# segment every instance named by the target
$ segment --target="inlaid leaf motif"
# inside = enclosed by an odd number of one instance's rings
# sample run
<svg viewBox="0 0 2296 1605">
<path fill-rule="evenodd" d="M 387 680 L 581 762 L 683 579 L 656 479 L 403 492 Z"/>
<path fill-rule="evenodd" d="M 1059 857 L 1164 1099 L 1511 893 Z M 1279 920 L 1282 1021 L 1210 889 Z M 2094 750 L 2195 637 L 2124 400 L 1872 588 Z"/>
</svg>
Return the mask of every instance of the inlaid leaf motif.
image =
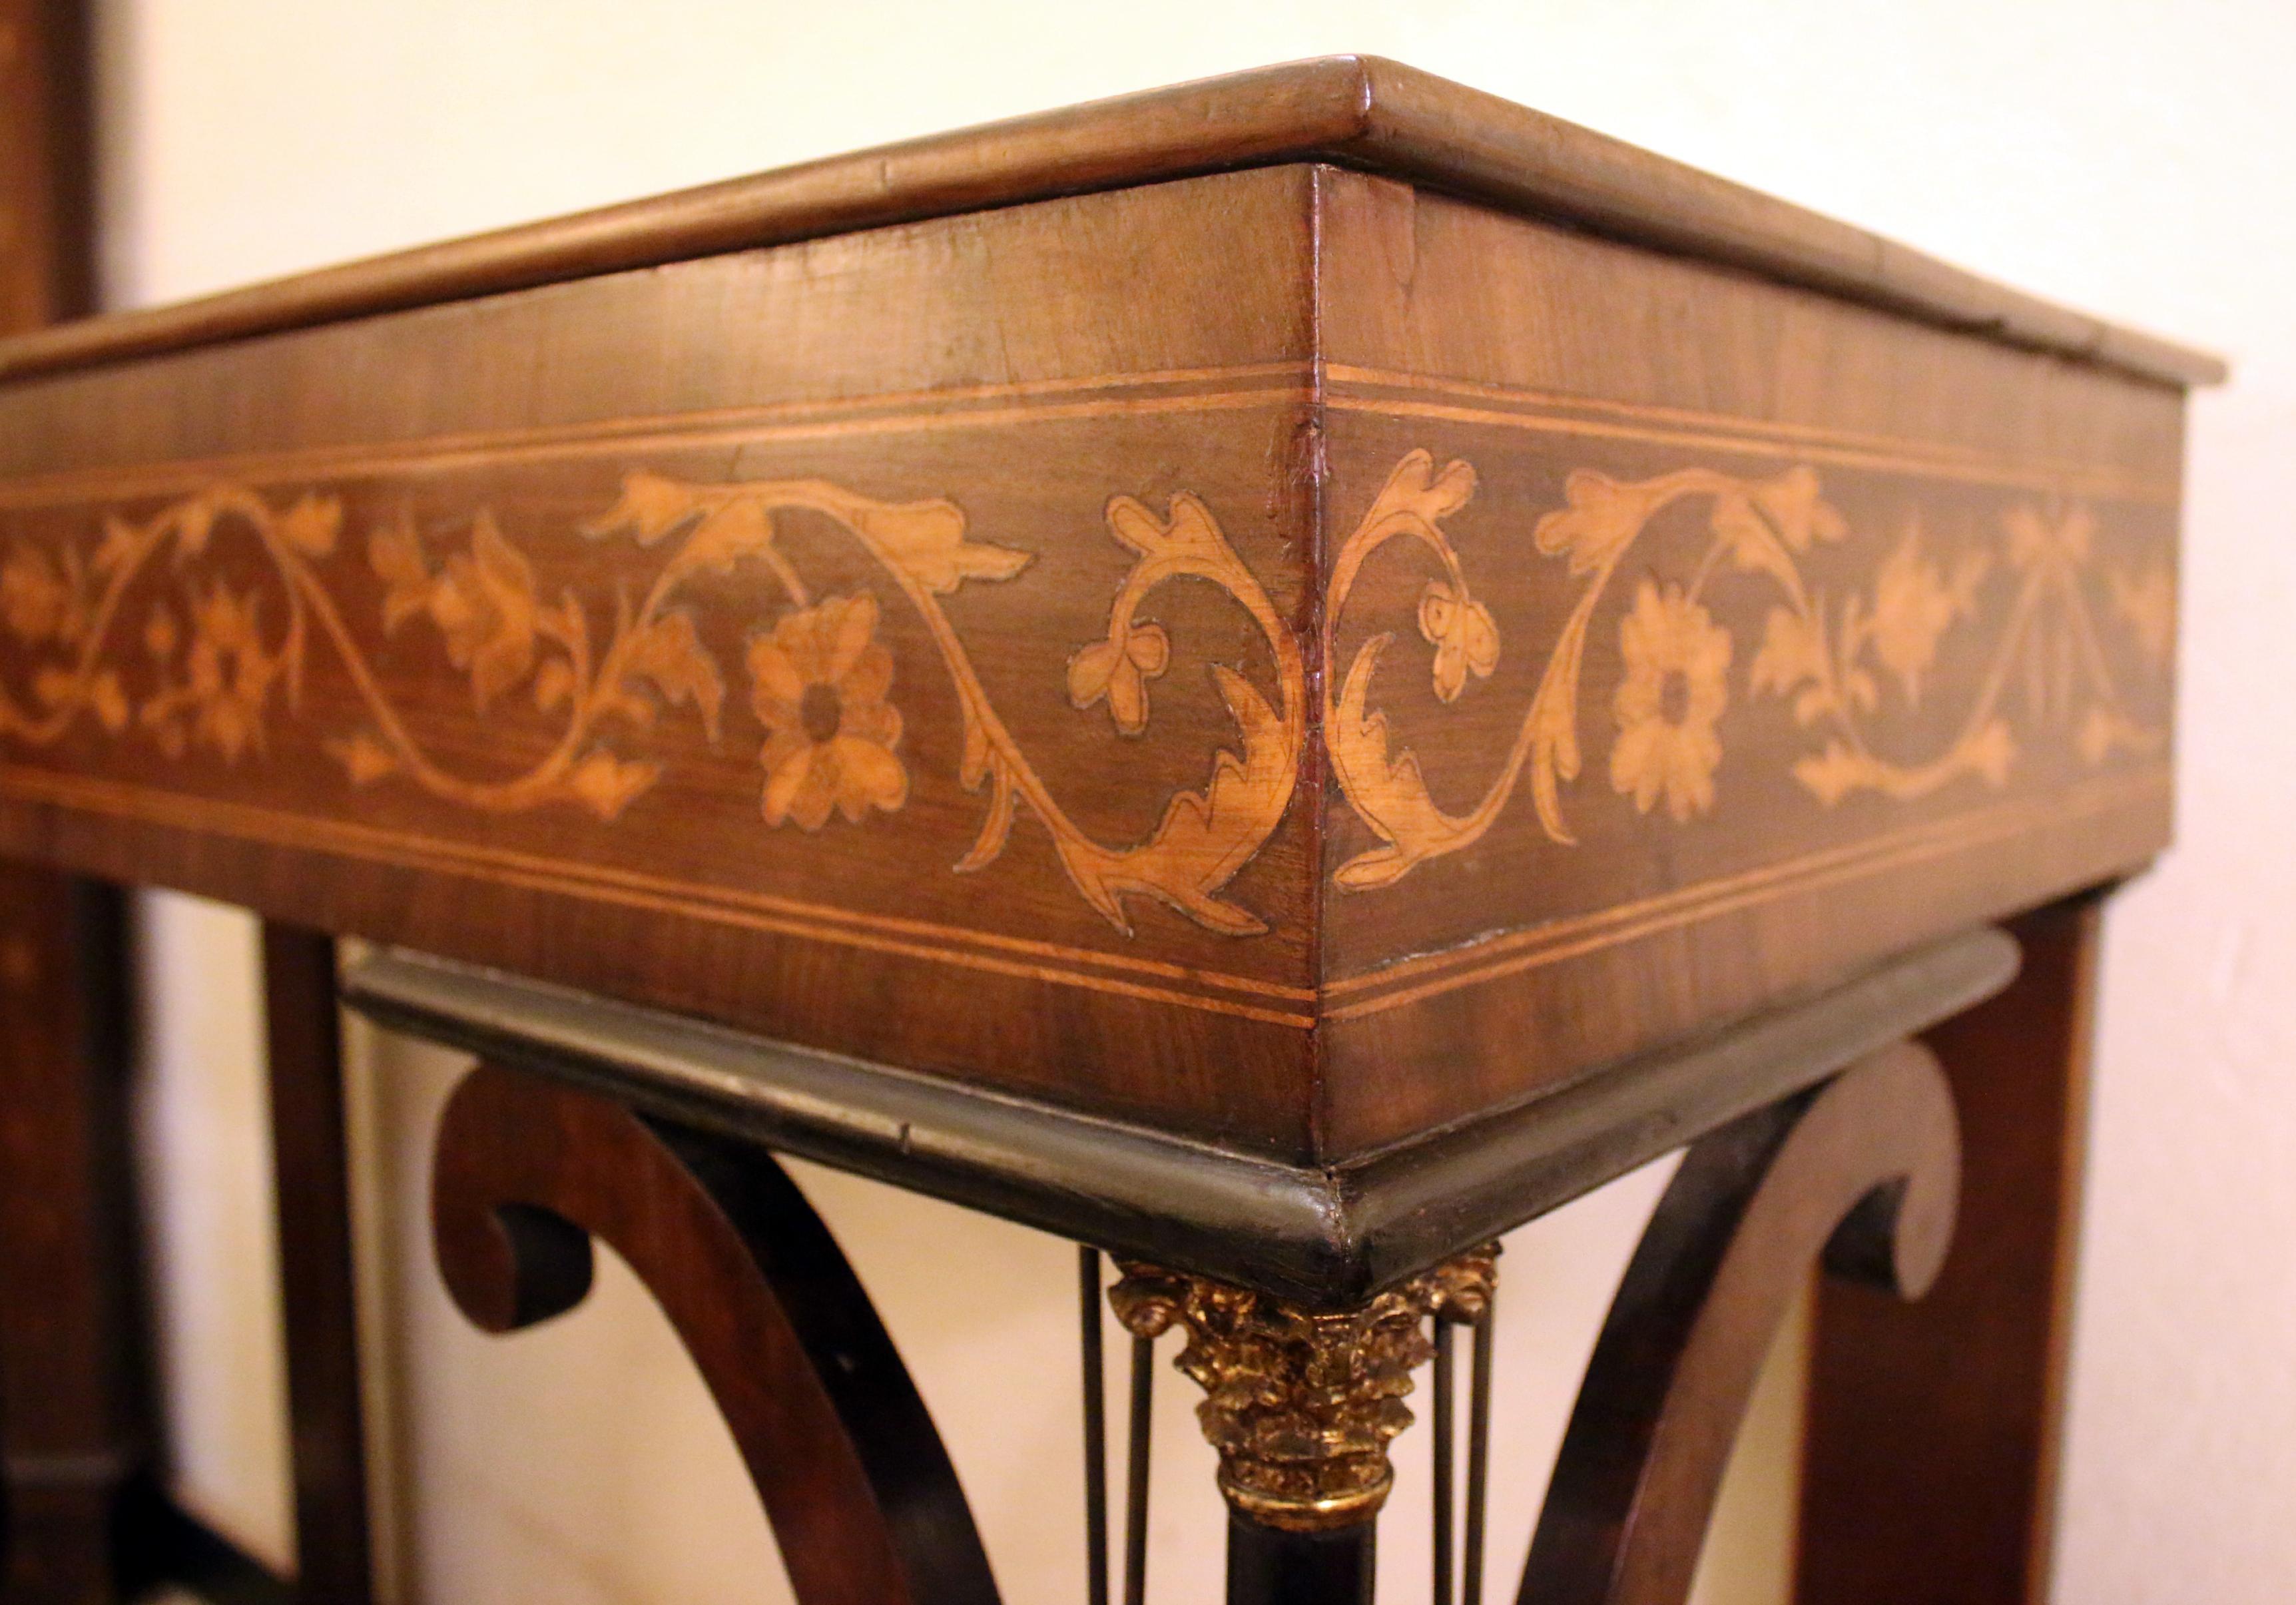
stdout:
<svg viewBox="0 0 2296 1605">
<path fill-rule="evenodd" d="M 538 603 L 532 568 L 527 558 L 504 537 L 491 512 L 482 512 L 473 524 L 469 552 L 452 555 L 430 585 L 428 605 L 430 617 L 444 636 L 450 662 L 469 673 L 475 707 L 482 712 L 494 698 L 522 682 L 534 667 Z"/>
<path fill-rule="evenodd" d="M 1473 494 L 1477 479 L 1469 464 L 1454 460 L 1438 470 L 1431 454 L 1414 450 L 1399 462 L 1336 561 L 1332 589 L 1338 602 L 1327 614 L 1325 653 L 1333 656 L 1332 625 L 1355 576 L 1374 552 L 1390 540 L 1415 541 L 1444 564 L 1446 576 L 1423 590 L 1418 618 L 1421 634 L 1436 650 L 1433 673 L 1438 697 L 1447 702 L 1464 686 L 1469 673 L 1487 674 L 1497 665 L 1497 626 L 1472 597 L 1440 520 L 1462 509 Z M 1395 635 L 1385 631 L 1358 646 L 1338 698 L 1325 705 L 1325 740 L 1342 791 L 1385 845 L 1355 856 L 1335 872 L 1341 884 L 1357 890 L 1390 883 L 1422 861 L 1473 838 L 1487 823 L 1472 816 L 1452 816 L 1434 803 L 1414 753 L 1391 751 L 1388 721 L 1366 706 L 1372 677 Z"/>
<path fill-rule="evenodd" d="M 737 498 L 709 510 L 678 553 L 678 568 L 727 572 L 738 560 L 764 552 L 774 542 L 772 521 L 763 506 L 752 498 Z"/>
<path fill-rule="evenodd" d="M 130 717 L 129 703 L 119 675 L 113 670 L 104 669 L 93 676 L 88 683 L 88 703 L 107 734 L 118 734 L 127 727 Z"/>
<path fill-rule="evenodd" d="M 406 619 L 428 610 L 433 577 L 418 536 L 411 525 L 402 520 L 377 530 L 370 537 L 368 547 L 370 568 L 386 585 L 381 609 L 386 633 L 394 633 Z"/>
<path fill-rule="evenodd" d="M 154 605 L 148 615 L 144 637 L 147 655 L 156 662 L 163 664 L 172 660 L 181 637 L 175 614 L 163 602 Z"/>
<path fill-rule="evenodd" d="M 1295 780 L 1296 745 L 1286 722 L 1244 677 L 1222 664 L 1211 666 L 1219 692 L 1242 737 L 1243 755 L 1220 751 L 1207 790 L 1176 794 L 1148 845 L 1120 869 L 1111 871 L 1094 863 L 1086 873 L 1109 894 L 1138 889 L 1163 897 L 1214 930 L 1244 935 L 1267 929 L 1263 921 L 1214 895 L 1255 852 L 1265 837 L 1270 799 L 1288 798 Z M 1070 857 L 1074 848 L 1063 843 L 1063 857 Z"/>
<path fill-rule="evenodd" d="M 1177 793 L 1148 840 L 1118 850 L 1095 841 L 1070 821 L 1027 764 L 968 667 L 957 676 L 968 712 L 964 773 L 970 785 L 989 781 L 994 788 L 981 836 L 959 867 L 976 870 L 996 857 L 1021 802 L 1046 823 L 1065 870 L 1084 897 L 1120 929 L 1130 932 L 1123 899 L 1133 893 L 1153 897 L 1217 932 L 1246 936 L 1266 929 L 1263 920 L 1218 894 L 1276 830 L 1294 792 L 1306 724 L 1305 671 L 1298 643 L 1201 498 L 1181 492 L 1160 518 L 1135 497 L 1112 497 L 1105 512 L 1108 532 L 1139 559 L 1111 604 L 1106 637 L 1072 656 L 1068 680 L 1072 703 L 1081 708 L 1105 694 L 1120 733 L 1136 712 L 1144 728 L 1148 716 L 1143 681 L 1168 666 L 1171 643 L 1161 627 L 1140 621 L 1137 610 L 1154 589 L 1171 579 L 1192 576 L 1215 583 L 1249 614 L 1275 655 L 1283 707 L 1279 712 L 1247 678 L 1223 662 L 1210 665 L 1215 683 L 1242 740 L 1242 754 L 1220 750 L 1205 791 Z"/>
<path fill-rule="evenodd" d="M 188 560 L 203 554 L 216 521 L 217 509 L 211 499 L 204 495 L 192 498 L 181 505 L 175 519 L 176 545 L 179 558 Z"/>
<path fill-rule="evenodd" d="M 337 498 L 304 495 L 280 517 L 279 528 L 280 537 L 301 555 L 316 559 L 326 558 L 333 552 L 343 518 L 342 504 Z"/>
<path fill-rule="evenodd" d="M 968 579 L 1003 581 L 1015 577 L 1032 560 L 1029 553 L 967 539 L 964 512 L 945 500 L 897 504 L 875 504 L 855 511 L 855 522 L 890 561 L 935 594 L 949 594 Z"/>
<path fill-rule="evenodd" d="M 1902 687 L 1909 703 L 1919 705 L 1922 677 L 1935 662 L 1938 645 L 1948 628 L 1969 613 L 1989 565 L 1983 552 L 1968 553 L 1950 577 L 1923 551 L 1919 528 L 1911 528 L 1882 564 L 1875 578 L 1871 634 L 1874 655 Z"/>
<path fill-rule="evenodd" d="M 710 741 L 718 740 L 720 711 L 725 693 L 724 682 L 715 659 L 700 641 L 692 616 L 684 610 L 667 613 L 633 634 L 625 661 L 628 676 L 651 682 L 666 703 L 673 707 L 690 702 L 700 715 Z"/>
<path fill-rule="evenodd" d="M 1170 660 L 1170 639 L 1161 626 L 1150 622 L 1133 624 L 1121 639 L 1093 643 L 1078 650 L 1069 661 L 1067 682 L 1070 705 L 1082 711 L 1106 699 L 1115 728 L 1129 737 L 1144 733 L 1150 717 L 1146 683 L 1163 675 Z"/>
<path fill-rule="evenodd" d="M 584 533 L 596 538 L 627 530 L 642 546 L 653 546 L 703 512 L 709 498 L 695 487 L 647 471 L 625 476 L 617 502 L 607 512 L 582 526 Z"/>
<path fill-rule="evenodd" d="M 648 790 L 659 777 L 660 766 L 645 761 L 621 761 L 603 748 L 593 749 L 576 765 L 568 777 L 569 790 L 603 821 L 614 820 L 633 798 Z"/>
<path fill-rule="evenodd" d="M 2110 583 L 2115 612 L 2134 635 L 2141 649 L 2156 666 L 2167 666 L 2173 650 L 2176 628 L 2176 588 L 2174 573 L 2167 563 L 2161 561 L 2138 572 L 2123 569 L 2111 573 Z"/>
<path fill-rule="evenodd" d="M 62 570 L 45 548 L 20 539 L 12 545 L 4 561 L 0 563 L 0 621 L 17 640 L 36 645 L 69 637 L 72 599 Z"/>
<path fill-rule="evenodd" d="M 1575 576 L 1596 570 L 1612 563 L 1642 530 L 1657 502 L 1647 487 L 1625 484 L 1595 470 L 1576 470 L 1567 477 L 1564 488 L 1567 507 L 1544 515 L 1534 528 L 1534 541 L 1542 553 L 1567 557 L 1570 572 Z"/>
<path fill-rule="evenodd" d="M 1436 648 L 1432 667 L 1433 688 L 1439 701 L 1455 702 L 1466 686 L 1470 674 L 1478 678 L 1487 678 L 1496 667 L 1501 649 L 1496 624 L 1483 602 L 1460 594 L 1444 580 L 1432 580 L 1423 589 L 1417 618 L 1423 638 Z"/>
<path fill-rule="evenodd" d="M 1816 543 L 1838 543 L 1849 536 L 1849 525 L 1840 512 L 1823 497 L 1818 473 L 1808 465 L 1796 465 L 1780 475 L 1754 482 L 1749 491 L 1750 499 L 1768 516 L 1784 545 L 1796 555 L 1807 553 Z"/>
<path fill-rule="evenodd" d="M 125 520 L 112 514 L 104 520 L 103 532 L 90 559 L 89 567 L 97 576 L 110 576 L 125 569 L 132 569 L 146 544 L 136 529 Z"/>
<path fill-rule="evenodd" d="M 400 766 L 396 756 L 372 734 L 362 731 L 348 737 L 334 738 L 325 743 L 326 750 L 341 764 L 355 785 L 366 785 L 397 771 Z"/>
<path fill-rule="evenodd" d="M 1386 715 L 1366 709 L 1370 685 L 1381 657 L 1395 638 L 1385 633 L 1365 643 L 1352 664 L 1335 709 L 1336 722 L 1326 728 L 1327 741 L 1341 789 L 1386 845 L 1355 856 L 1336 871 L 1335 880 L 1349 889 L 1362 890 L 1393 883 L 1441 843 L 1455 837 L 1463 825 L 1435 805 L 1414 752 L 1391 753 Z"/>
<path fill-rule="evenodd" d="M 1791 695 L 1806 685 L 1824 682 L 1827 658 L 1821 622 L 1785 606 L 1773 606 L 1767 616 L 1763 640 L 1749 670 L 1749 688 L 1755 694 Z M 1814 704 L 1808 716 L 1797 715 L 1805 725 L 1821 709 Z"/>
<path fill-rule="evenodd" d="M 570 660 L 554 656 L 545 659 L 536 672 L 533 685 L 533 698 L 536 708 L 542 712 L 552 712 L 567 704 L 578 690 L 578 676 Z"/>
</svg>

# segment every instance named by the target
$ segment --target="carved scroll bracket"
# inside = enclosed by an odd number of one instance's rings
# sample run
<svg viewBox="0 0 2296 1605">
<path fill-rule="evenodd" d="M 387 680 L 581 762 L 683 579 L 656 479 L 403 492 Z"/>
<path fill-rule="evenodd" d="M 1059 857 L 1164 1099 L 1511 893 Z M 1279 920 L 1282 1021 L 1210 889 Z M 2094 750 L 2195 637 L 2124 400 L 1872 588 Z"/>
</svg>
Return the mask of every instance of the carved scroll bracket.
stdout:
<svg viewBox="0 0 2296 1605">
<path fill-rule="evenodd" d="M 436 1250 L 449 1290 L 466 1315 L 488 1331 L 512 1331 L 571 1309 L 588 1291 L 593 1234 L 614 1247 L 652 1293 L 694 1359 L 732 1432 L 773 1525 L 795 1596 L 808 1605 L 995 1605 L 998 1595 L 955 1473 L 905 1366 L 828 1230 L 771 1156 L 736 1142 L 652 1123 L 610 1100 L 493 1065 L 482 1065 L 456 1089 L 439 1132 L 433 1202 Z"/>
<path fill-rule="evenodd" d="M 1902 1044 L 1865 1060 L 1824 1087 L 1753 1113 L 1700 1140 L 1675 1174 L 1629 1265 L 1595 1350 L 1558 1460 L 1519 1594 L 1519 1605 L 1678 1605 L 1686 1596 L 1738 1427 L 1779 1325 L 1821 1257 L 1827 1270 L 1920 1297 L 1936 1279 L 1952 1237 L 1960 1180 L 1958 1129 L 1949 1085 L 1927 1049 Z"/>
<path fill-rule="evenodd" d="M 1496 1243 L 1451 1260 L 1349 1312 L 1316 1313 L 1227 1283 L 1132 1263 L 1110 1294 L 1119 1321 L 1136 1336 L 1152 1339 L 1177 1325 L 1188 1337 L 1176 1365 L 1207 1391 L 1198 1418 L 1220 1458 L 1219 1484 L 1233 1511 L 1265 1526 L 1298 1533 L 1326 1532 L 1368 1521 L 1382 1505 L 1393 1479 L 1386 1447 L 1414 1419 L 1401 1400 L 1412 1390 L 1411 1372 L 1434 1355 L 1426 1322 L 1438 1313 L 1470 1320 L 1481 1314 L 1496 1284 Z"/>
</svg>

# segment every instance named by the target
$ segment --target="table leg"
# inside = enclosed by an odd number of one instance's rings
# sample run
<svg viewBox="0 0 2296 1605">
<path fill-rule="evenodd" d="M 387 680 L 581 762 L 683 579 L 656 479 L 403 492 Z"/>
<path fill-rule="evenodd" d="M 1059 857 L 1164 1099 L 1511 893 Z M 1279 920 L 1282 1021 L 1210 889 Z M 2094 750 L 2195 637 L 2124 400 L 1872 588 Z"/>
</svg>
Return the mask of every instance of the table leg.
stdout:
<svg viewBox="0 0 2296 1605">
<path fill-rule="evenodd" d="M 1798 1583 L 1802 1605 L 1966 1605 L 1966 1601 L 2040 1601 L 2047 1597 L 2083 1158 L 2091 1012 L 2102 901 L 2094 895 L 2040 910 L 2013 925 L 2025 954 L 2020 979 L 1996 998 L 1933 1030 L 1928 1038 L 1950 1078 L 1961 1116 L 1966 1181 L 1963 1229 L 1936 1286 L 1923 1303 L 1911 1306 L 1833 1281 L 1821 1288 L 1811 1363 Z"/>
<path fill-rule="evenodd" d="M 296 1595 L 302 1605 L 365 1605 L 373 1596 L 363 1411 L 358 1359 L 342 1071 L 333 939 L 322 934 L 266 921 L 263 937 L 266 1026 L 298 1557 Z"/>
<path fill-rule="evenodd" d="M 47 1605 L 111 1601 L 116 1593 L 110 1542 L 118 1501 L 143 1459 L 144 1415 L 135 1339 L 139 1327 L 125 1101 L 127 993 L 120 894 L 113 888 L 29 867 L 0 864 L 0 1423 L 4 1423 L 5 1557 L 0 1598 Z"/>
<path fill-rule="evenodd" d="M 0 1599 L 67 1601 L 111 1598 L 110 1516 L 137 1441 L 122 1304 L 131 1294 L 115 1244 L 127 1234 L 127 1171 L 119 1118 L 119 903 L 116 890 L 13 864 L 0 867 L 5 952 L 0 954 L 0 1440 L 4 1445 L 4 1513 L 0 1513 Z M 92 82 L 88 7 L 79 0 L 0 0 L 0 332 L 12 333 L 93 309 Z"/>
</svg>

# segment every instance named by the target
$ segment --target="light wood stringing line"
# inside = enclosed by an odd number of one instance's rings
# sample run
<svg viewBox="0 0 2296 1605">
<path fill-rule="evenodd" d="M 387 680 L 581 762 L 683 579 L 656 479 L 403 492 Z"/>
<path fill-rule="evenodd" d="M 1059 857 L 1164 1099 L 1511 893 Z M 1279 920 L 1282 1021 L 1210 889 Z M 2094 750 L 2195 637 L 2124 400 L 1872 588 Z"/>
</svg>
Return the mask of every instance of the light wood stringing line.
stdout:
<svg viewBox="0 0 2296 1605">
<path fill-rule="evenodd" d="M 573 872 L 561 862 L 327 819 L 0 764 L 0 794 L 176 828 L 207 831 L 287 848 L 312 847 L 402 868 L 474 874 L 503 884 L 585 898 L 1142 999 L 1297 1028 L 1311 1028 L 1314 1017 L 1074 971 L 882 934 L 871 928 L 907 924 L 840 910 L 824 911 L 863 926 L 852 929 L 773 913 L 763 899 L 620 872 Z M 1247 978 L 1222 977 L 1219 983 L 1273 994 L 1278 988 Z M 953 938 L 1005 942 L 968 930 L 939 928 Z M 1120 965 L 1122 959 L 1078 951 L 1091 961 Z"/>
<path fill-rule="evenodd" d="M 1327 1010 L 1326 1019 L 1338 1020 L 1372 1014 L 1710 918 L 1775 896 L 1792 895 L 2005 838 L 2061 820 L 2080 818 L 2170 794 L 2173 777 L 2163 769 L 2127 783 L 2096 782 L 2091 790 L 1997 806 L 1770 866 L 1580 916 L 1476 941 L 1326 984 L 1325 997 L 1389 983 L 1402 974 L 1467 965 L 1463 971 Z M 1518 957 L 1494 959 L 1496 952 L 1516 952 Z"/>
<path fill-rule="evenodd" d="M 1488 407 L 1399 402 L 1316 389 L 1309 363 L 1280 363 L 886 394 L 843 400 L 796 402 L 550 427 L 425 437 L 407 441 L 234 454 L 0 479 L 0 506 L 39 506 L 136 495 L 175 495 L 221 478 L 258 485 L 395 469 L 436 471 L 568 456 L 709 447 L 758 441 L 1006 425 L 1035 420 L 1233 409 L 1324 399 L 1342 412 L 1407 414 L 1591 437 L 1698 446 L 1775 457 L 1797 454 L 1757 444 L 1767 438 L 1831 448 L 1846 463 L 2033 488 L 2065 488 L 2141 502 L 2177 504 L 2180 483 L 2115 474 L 2105 465 L 1993 455 L 1970 449 L 1706 412 L 1594 399 L 1333 364 L 1324 370 L 1330 383 L 1396 386 L 1480 399 L 1573 408 L 1684 427 L 1624 430 L 1592 420 L 1538 416 Z M 1120 397 L 1000 407 L 968 404 L 1077 395 L 1099 390 L 1149 390 L 1209 383 L 1253 386 L 1189 396 Z M 845 416 L 882 407 L 894 410 L 873 418 Z"/>
</svg>

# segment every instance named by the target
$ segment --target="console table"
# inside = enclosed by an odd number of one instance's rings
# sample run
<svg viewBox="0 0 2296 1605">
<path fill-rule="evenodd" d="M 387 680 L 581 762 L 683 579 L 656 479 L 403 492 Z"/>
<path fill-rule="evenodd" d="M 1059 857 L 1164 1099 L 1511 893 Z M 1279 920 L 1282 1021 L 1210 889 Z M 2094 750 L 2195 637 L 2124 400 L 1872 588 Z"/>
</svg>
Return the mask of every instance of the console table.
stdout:
<svg viewBox="0 0 2296 1605">
<path fill-rule="evenodd" d="M 2167 844 L 2183 400 L 2215 361 L 2007 291 L 1867 234 L 1390 62 L 1335 58 L 1038 116 L 0 342 L 0 848 L 26 864 L 1 956 L 11 1053 L 70 1058 L 103 1019 L 52 872 L 195 890 L 267 919 L 306 1598 L 365 1596 L 331 938 L 378 944 L 339 978 L 353 1008 L 480 1056 L 438 1134 L 436 1250 L 460 1307 L 506 1333 L 578 1304 L 599 1238 L 648 1282 L 726 1413 L 806 1605 L 996 1599 L 958 1477 L 865 1292 L 773 1155 L 794 1153 L 1060 1233 L 1081 1245 L 1092 1600 L 1137 1596 L 1145 1461 L 1113 1518 L 1100 1400 L 1102 1255 L 1144 1408 L 1158 1337 L 1175 1330 L 1229 1507 L 1232 1601 L 1368 1601 L 1373 1537 L 1420 1367 L 1432 1362 L 1437 1600 L 1480 1600 L 1497 1235 L 1652 1158 L 1687 1146 L 1598 1343 L 1520 1586 L 1524 1602 L 1681 1600 L 1738 1420 L 1778 1320 L 1822 1264 L 1798 1585 L 1803 1600 L 2028 1600 L 2045 1589 L 2099 892 Z"/>
</svg>

